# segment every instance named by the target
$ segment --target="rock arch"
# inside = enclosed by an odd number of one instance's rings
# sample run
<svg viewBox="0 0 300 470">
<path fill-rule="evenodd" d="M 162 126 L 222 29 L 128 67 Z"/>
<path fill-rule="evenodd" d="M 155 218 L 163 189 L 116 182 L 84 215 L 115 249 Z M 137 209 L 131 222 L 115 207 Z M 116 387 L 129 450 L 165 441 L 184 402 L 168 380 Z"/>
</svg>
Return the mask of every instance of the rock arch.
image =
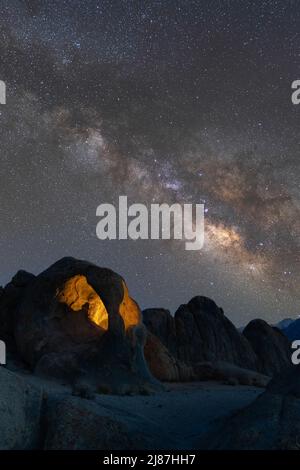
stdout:
<svg viewBox="0 0 300 470">
<path fill-rule="evenodd" d="M 21 356 L 36 373 L 60 377 L 73 383 L 86 382 L 95 389 L 105 387 L 113 392 L 120 393 L 139 390 L 147 384 L 156 388 L 159 384 L 152 376 L 146 363 L 143 352 L 146 334 L 142 321 L 141 312 L 137 304 L 130 296 L 125 281 L 121 276 L 109 269 L 99 267 L 91 263 L 71 258 L 63 258 L 35 278 L 25 287 L 14 314 L 14 334 L 18 350 Z"/>
</svg>

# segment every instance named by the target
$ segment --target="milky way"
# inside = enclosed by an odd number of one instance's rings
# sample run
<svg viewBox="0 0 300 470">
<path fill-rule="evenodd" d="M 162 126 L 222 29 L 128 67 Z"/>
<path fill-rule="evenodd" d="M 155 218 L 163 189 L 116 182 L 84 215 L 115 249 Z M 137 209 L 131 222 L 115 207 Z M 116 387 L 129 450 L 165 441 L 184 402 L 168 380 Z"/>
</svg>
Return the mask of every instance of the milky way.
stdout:
<svg viewBox="0 0 300 470">
<path fill-rule="evenodd" d="M 300 14 L 286 1 L 232 2 L 208 1 L 31 1 L 3 0 L 0 6 L 0 79 L 7 83 L 7 103 L 0 108 L 1 164 L 0 176 L 1 264 L 0 282 L 5 284 L 20 267 L 37 273 L 62 256 L 69 255 L 87 259 L 116 270 L 125 277 L 132 293 L 143 307 L 167 307 L 172 311 L 195 295 L 206 295 L 215 299 L 235 323 L 241 325 L 258 316 L 274 322 L 280 318 L 300 314 L 299 282 L 300 276 L 299 132 L 300 108 L 291 103 L 291 82 L 299 77 Z M 99 241 L 96 236 L 96 207 L 102 203 L 117 203 L 119 195 L 127 195 L 130 203 L 205 203 L 206 231 L 204 249 L 198 252 L 188 252 L 181 241 Z"/>
</svg>

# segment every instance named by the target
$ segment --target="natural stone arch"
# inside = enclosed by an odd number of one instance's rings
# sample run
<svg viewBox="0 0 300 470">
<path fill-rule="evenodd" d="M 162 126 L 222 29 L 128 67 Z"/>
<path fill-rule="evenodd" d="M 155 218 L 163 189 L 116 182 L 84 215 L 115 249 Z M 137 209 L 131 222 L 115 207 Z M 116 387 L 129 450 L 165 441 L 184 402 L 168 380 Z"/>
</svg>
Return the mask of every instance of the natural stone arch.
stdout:
<svg viewBox="0 0 300 470">
<path fill-rule="evenodd" d="M 140 308 L 130 296 L 125 282 L 121 276 L 109 269 L 98 267 L 91 263 L 71 258 L 64 258 L 31 280 L 24 289 L 13 315 L 14 321 L 14 337 L 19 354 L 35 373 L 60 378 L 73 384 L 87 384 L 95 390 L 105 387 L 115 393 L 138 392 L 148 385 L 155 388 L 160 386 L 150 373 L 144 357 L 144 347 L 146 336 L 146 331 L 141 320 Z"/>
<path fill-rule="evenodd" d="M 65 304 L 74 312 L 79 312 L 86 308 L 88 319 L 100 328 L 104 332 L 108 330 L 109 326 L 109 315 L 104 303 L 100 297 L 88 282 L 86 276 L 78 274 L 68 279 L 64 284 L 62 288 L 57 290 L 57 298 L 60 302 Z M 122 301 L 119 307 L 119 313 L 122 318 L 124 323 L 125 331 L 129 328 L 138 325 L 141 321 L 141 315 L 140 310 L 137 304 L 129 295 L 128 289 L 124 281 L 122 281 L 123 290 L 124 292 Z"/>
</svg>

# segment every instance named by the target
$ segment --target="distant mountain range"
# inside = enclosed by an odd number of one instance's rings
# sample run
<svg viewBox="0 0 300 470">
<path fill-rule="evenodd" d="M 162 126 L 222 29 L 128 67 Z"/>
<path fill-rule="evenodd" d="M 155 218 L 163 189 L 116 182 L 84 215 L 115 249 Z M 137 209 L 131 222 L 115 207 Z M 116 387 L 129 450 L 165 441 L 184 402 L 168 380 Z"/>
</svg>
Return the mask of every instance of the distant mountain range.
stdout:
<svg viewBox="0 0 300 470">
<path fill-rule="evenodd" d="M 277 327 L 278 329 L 283 330 L 285 329 L 291 324 L 295 321 L 295 318 L 288 318 L 284 319 L 275 324 L 271 325 L 274 327 Z M 246 326 L 242 326 L 237 328 L 240 333 L 241 333 L 244 331 L 245 327 Z"/>
<path fill-rule="evenodd" d="M 287 325 L 287 326 L 282 329 L 282 332 L 287 336 L 290 341 L 298 340 L 299 339 L 300 341 L 300 318 L 298 318 Z"/>
<path fill-rule="evenodd" d="M 290 341 L 293 341 L 299 339 L 300 341 L 300 317 L 298 318 L 287 318 L 282 320 L 276 324 L 272 325 L 278 328 L 287 336 Z"/>
<path fill-rule="evenodd" d="M 287 318 L 283 319 L 277 323 L 272 325 L 273 327 L 277 327 L 279 329 L 287 336 L 290 341 L 293 341 L 299 339 L 300 341 L 300 317 L 298 318 Z M 241 333 L 244 331 L 245 327 L 243 326 L 236 329 Z"/>
<path fill-rule="evenodd" d="M 273 325 L 281 330 L 283 330 L 287 328 L 294 322 L 295 322 L 295 318 L 287 318 L 278 322 L 277 324 Z"/>
</svg>

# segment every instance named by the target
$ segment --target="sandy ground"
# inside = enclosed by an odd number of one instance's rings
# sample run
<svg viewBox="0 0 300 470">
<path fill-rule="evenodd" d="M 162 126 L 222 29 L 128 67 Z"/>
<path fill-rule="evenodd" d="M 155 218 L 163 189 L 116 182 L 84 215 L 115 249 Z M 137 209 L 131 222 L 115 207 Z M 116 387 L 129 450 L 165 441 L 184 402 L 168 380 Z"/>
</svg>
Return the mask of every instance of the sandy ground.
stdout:
<svg viewBox="0 0 300 470">
<path fill-rule="evenodd" d="M 166 391 L 147 396 L 141 395 L 136 396 L 96 395 L 95 401 L 102 409 L 103 415 L 111 417 L 125 424 L 131 434 L 136 436 L 137 442 L 146 442 L 146 449 L 201 449 L 201 440 L 207 432 L 217 425 L 219 419 L 223 418 L 248 405 L 265 390 L 265 389 L 248 386 L 234 386 L 226 385 L 215 382 L 194 382 L 190 383 L 166 384 Z M 55 382 L 32 376 L 25 375 L 32 383 L 43 388 L 53 394 L 71 395 L 71 391 L 69 387 L 61 385 Z"/>
<path fill-rule="evenodd" d="M 216 424 L 217 419 L 227 416 L 251 403 L 264 390 L 259 388 L 244 386 L 231 386 L 219 384 L 212 382 L 196 382 L 189 384 L 175 384 L 169 385 L 170 391 L 162 392 L 152 396 L 129 396 L 123 397 L 98 395 L 96 400 L 106 414 L 124 422 L 138 438 L 141 433 L 147 437 L 147 442 L 156 449 L 188 449 L 199 448 L 199 444 L 203 435 Z"/>
</svg>

